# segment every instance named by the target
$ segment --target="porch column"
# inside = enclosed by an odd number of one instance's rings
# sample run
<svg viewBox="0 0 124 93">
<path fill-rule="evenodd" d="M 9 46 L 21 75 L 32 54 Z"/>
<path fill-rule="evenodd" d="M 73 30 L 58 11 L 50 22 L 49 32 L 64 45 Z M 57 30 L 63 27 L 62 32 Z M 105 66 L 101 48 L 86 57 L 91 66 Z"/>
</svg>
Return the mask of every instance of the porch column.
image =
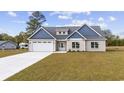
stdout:
<svg viewBox="0 0 124 93">
<path fill-rule="evenodd" d="M 84 39 L 84 51 L 86 51 L 86 41 Z"/>
</svg>

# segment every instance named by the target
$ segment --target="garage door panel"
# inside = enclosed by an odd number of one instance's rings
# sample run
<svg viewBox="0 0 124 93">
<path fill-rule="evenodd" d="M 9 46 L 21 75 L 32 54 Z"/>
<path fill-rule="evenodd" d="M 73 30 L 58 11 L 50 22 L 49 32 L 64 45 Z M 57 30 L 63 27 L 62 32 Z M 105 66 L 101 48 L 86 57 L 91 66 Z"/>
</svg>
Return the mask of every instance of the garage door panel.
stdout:
<svg viewBox="0 0 124 93">
<path fill-rule="evenodd" d="M 45 42 L 37 42 L 33 43 L 33 51 L 53 51 L 54 49 L 54 47 L 53 42 L 49 41 L 51 42 L 43 41 Z"/>
</svg>

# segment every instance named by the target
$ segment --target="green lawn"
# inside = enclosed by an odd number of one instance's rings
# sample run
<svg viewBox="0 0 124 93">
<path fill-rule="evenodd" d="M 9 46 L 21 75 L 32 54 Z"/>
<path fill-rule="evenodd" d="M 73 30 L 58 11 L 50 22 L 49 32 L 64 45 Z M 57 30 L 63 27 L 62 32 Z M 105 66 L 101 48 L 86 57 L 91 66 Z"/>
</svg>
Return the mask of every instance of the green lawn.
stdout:
<svg viewBox="0 0 124 93">
<path fill-rule="evenodd" d="M 109 50 L 111 51 L 103 52 L 71 52 L 63 54 L 53 54 L 33 65 L 20 72 L 9 78 L 6 80 L 38 80 L 36 81 L 45 80 L 124 80 L 124 51 L 120 50 L 115 51 L 114 47 Z"/>
<path fill-rule="evenodd" d="M 25 49 L 17 49 L 15 50 L 0 50 L 0 58 L 3 57 L 4 57 L 17 54 L 22 53 L 28 51 Z"/>
</svg>

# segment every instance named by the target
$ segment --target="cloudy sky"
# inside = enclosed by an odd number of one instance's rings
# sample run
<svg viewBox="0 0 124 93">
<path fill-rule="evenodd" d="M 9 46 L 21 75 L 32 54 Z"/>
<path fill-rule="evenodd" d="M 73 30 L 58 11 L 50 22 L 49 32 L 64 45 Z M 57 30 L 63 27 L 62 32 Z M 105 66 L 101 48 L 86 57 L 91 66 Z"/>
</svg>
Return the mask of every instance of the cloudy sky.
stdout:
<svg viewBox="0 0 124 93">
<path fill-rule="evenodd" d="M 102 29 L 110 29 L 114 34 L 119 35 L 122 37 L 124 37 L 124 12 L 111 12 L 101 11 L 103 12 L 97 11 L 93 11 L 73 12 L 62 12 L 48 11 L 50 12 L 43 11 L 45 12 L 41 12 L 45 15 L 47 21 L 43 24 L 46 26 L 68 26 L 77 25 L 81 25 L 85 23 L 91 25 L 100 25 Z M 21 31 L 25 31 L 26 25 L 27 27 L 26 22 L 30 19 L 28 19 L 31 14 L 31 12 L 23 11 L 24 12 L 18 11 L 20 12 L 16 12 L 8 11 L 10 12 L 5 11 L 7 12 L 0 12 L 0 33 L 2 33 L 4 32 L 14 36 L 18 34 Z"/>
</svg>

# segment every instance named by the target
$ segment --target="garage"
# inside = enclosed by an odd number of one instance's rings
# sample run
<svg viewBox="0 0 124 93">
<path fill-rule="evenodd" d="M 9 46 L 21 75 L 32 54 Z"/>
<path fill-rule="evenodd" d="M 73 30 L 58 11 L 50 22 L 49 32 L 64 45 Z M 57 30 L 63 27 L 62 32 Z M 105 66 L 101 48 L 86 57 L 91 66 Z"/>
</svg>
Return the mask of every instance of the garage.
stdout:
<svg viewBox="0 0 124 93">
<path fill-rule="evenodd" d="M 37 42 L 32 42 L 32 50 L 35 51 L 54 51 L 54 46 L 53 41 L 39 41 Z"/>
</svg>

